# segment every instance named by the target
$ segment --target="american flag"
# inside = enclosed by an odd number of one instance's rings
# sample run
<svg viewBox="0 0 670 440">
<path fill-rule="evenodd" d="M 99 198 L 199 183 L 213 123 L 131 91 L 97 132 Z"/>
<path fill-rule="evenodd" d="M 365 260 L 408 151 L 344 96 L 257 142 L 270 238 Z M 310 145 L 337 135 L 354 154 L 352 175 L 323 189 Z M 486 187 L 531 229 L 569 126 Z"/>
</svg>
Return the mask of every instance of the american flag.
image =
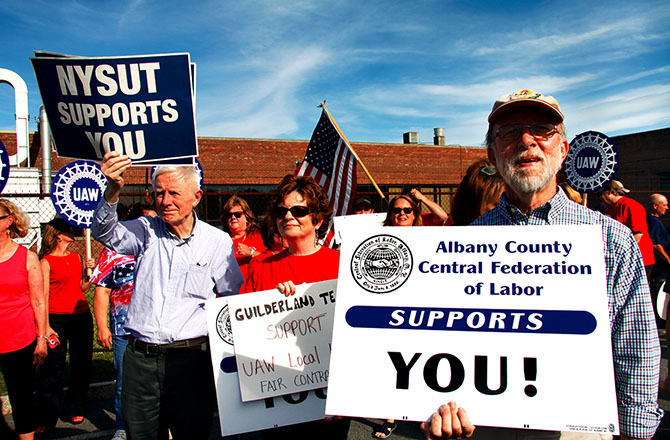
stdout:
<svg viewBox="0 0 670 440">
<path fill-rule="evenodd" d="M 327 192 L 330 202 L 330 206 L 333 210 L 333 216 L 347 215 L 352 203 L 351 196 L 356 191 L 356 171 L 357 159 L 347 142 L 339 133 L 326 110 L 324 109 L 312 136 L 303 161 L 296 170 L 296 175 L 301 176 L 305 175 L 313 177 Z M 332 234 L 332 218 L 325 241 L 325 245 L 332 246 Z"/>
</svg>

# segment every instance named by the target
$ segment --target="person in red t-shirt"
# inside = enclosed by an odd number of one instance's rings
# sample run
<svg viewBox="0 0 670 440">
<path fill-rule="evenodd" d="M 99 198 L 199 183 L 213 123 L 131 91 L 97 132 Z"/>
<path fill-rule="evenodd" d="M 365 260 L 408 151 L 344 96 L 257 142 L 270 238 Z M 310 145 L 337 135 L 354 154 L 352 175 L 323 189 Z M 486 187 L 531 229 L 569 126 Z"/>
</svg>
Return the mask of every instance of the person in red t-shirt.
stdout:
<svg viewBox="0 0 670 440">
<path fill-rule="evenodd" d="M 648 281 L 655 262 L 652 242 L 649 235 L 645 209 L 640 203 L 623 195 L 631 192 L 622 185 L 622 183 L 616 180 L 612 180 L 606 189 L 601 192 L 600 199 L 605 206 L 603 213 L 626 225 L 632 232 L 641 252 Z"/>
<path fill-rule="evenodd" d="M 277 288 L 281 293 L 287 296 L 295 294 L 295 285 L 337 279 L 339 271 L 339 252 L 319 244 L 318 240 L 325 237 L 332 214 L 326 192 L 311 177 L 287 175 L 278 186 L 275 198 L 271 206 L 270 215 L 274 219 L 277 230 L 288 246 L 287 249 L 268 257 L 259 264 L 250 265 L 248 276 L 239 293 L 247 293 Z M 324 430 L 331 434 L 328 438 L 346 438 L 349 426 L 349 420 L 339 420 L 330 422 L 318 421 L 267 430 L 261 433 L 261 438 L 306 438 Z"/>
<path fill-rule="evenodd" d="M 48 335 L 57 335 L 61 343 L 52 349 L 41 372 L 38 384 L 38 394 L 40 422 L 37 432 L 40 433 L 51 430 L 55 425 L 60 414 L 60 404 L 63 387 L 66 354 L 69 350 L 71 371 L 66 402 L 66 416 L 71 423 L 78 424 L 83 422 L 91 371 L 93 334 L 92 316 L 84 294 L 91 286 L 85 269 L 95 267 L 95 260 L 89 259 L 85 264 L 79 255 L 68 250 L 69 245 L 74 241 L 75 229 L 61 218 L 52 219 L 45 227 L 39 253 L 45 288 L 48 297 L 49 325 Z"/>
<path fill-rule="evenodd" d="M 221 220 L 224 231 L 230 235 L 233 241 L 233 248 L 235 256 L 243 276 L 246 281 L 249 262 L 254 256 L 264 252 L 266 248 L 264 244 L 251 210 L 245 200 L 235 195 L 228 199 L 223 208 L 224 213 Z"/>
<path fill-rule="evenodd" d="M 13 203 L 5 199 L 0 199 L 0 288 L 0 365 L 7 388 L 16 432 L 20 440 L 33 439 L 37 424 L 37 414 L 32 390 L 34 369 L 43 363 L 47 355 L 47 308 L 42 275 L 37 255 L 25 247 L 14 242 L 14 238 L 25 237 L 29 230 L 29 221 L 22 211 Z"/>
</svg>

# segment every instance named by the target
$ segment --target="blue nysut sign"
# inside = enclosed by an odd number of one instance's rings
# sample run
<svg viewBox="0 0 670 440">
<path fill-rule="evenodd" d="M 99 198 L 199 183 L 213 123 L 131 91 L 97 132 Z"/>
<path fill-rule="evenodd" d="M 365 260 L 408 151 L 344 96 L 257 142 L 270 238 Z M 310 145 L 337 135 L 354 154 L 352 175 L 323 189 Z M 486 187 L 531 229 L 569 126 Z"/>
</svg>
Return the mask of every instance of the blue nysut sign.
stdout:
<svg viewBox="0 0 670 440">
<path fill-rule="evenodd" d="M 0 140 L 0 194 L 4 190 L 9 178 L 10 165 L 8 153 L 4 145 Z"/>
<path fill-rule="evenodd" d="M 59 157 L 95 160 L 101 160 L 104 153 L 113 149 L 126 155 L 136 164 L 149 163 L 153 161 L 196 156 L 198 152 L 194 118 L 192 70 L 189 53 L 175 54 L 97 58 L 71 57 L 35 57 L 31 59 Z"/>
<path fill-rule="evenodd" d="M 570 148 L 563 167 L 568 184 L 576 190 L 583 193 L 591 193 L 600 191 L 610 182 L 618 170 L 619 164 L 619 157 L 618 150 L 613 142 L 604 134 L 594 131 L 587 131 L 576 136 L 570 144 Z"/>
<path fill-rule="evenodd" d="M 98 164 L 91 161 L 78 160 L 70 163 L 59 170 L 54 178 L 51 189 L 52 202 L 58 214 L 71 225 L 81 228 L 90 228 L 94 210 L 103 194 L 107 184 L 107 180 L 103 174 Z"/>
</svg>

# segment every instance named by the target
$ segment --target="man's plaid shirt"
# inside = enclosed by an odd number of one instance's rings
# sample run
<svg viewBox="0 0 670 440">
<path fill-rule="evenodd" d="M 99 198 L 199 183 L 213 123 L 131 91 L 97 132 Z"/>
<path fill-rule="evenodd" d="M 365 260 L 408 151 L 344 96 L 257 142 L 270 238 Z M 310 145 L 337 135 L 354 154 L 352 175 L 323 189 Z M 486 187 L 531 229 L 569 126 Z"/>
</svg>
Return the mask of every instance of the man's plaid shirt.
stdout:
<svg viewBox="0 0 670 440">
<path fill-rule="evenodd" d="M 559 188 L 556 195 L 548 202 L 534 210 L 527 216 L 508 201 L 504 194 L 496 208 L 486 213 L 472 223 L 472 225 L 567 225 L 596 224 L 601 225 L 606 267 L 609 314 L 612 339 L 613 355 L 620 427 L 622 433 L 634 438 L 649 438 L 654 435 L 663 414 L 657 403 L 660 361 L 660 348 L 653 309 L 651 305 L 649 289 L 639 248 L 629 229 L 619 222 L 569 200 Z"/>
</svg>

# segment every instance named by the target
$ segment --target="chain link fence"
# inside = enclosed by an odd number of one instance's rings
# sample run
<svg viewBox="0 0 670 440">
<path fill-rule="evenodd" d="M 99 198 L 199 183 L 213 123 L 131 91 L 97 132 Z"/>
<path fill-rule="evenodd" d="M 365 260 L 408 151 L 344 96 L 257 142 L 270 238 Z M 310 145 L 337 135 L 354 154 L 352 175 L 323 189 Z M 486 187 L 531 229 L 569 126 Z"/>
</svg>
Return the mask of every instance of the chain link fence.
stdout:
<svg viewBox="0 0 670 440">
<path fill-rule="evenodd" d="M 272 193 L 253 191 L 248 192 L 206 192 L 196 210 L 199 218 L 216 227 L 222 228 L 221 219 L 223 212 L 223 206 L 232 195 L 236 195 L 244 199 L 249 205 L 259 225 L 267 213 L 273 197 Z M 37 253 L 41 244 L 41 229 L 43 225 L 55 217 L 56 212 L 51 201 L 50 194 L 1 194 L 0 198 L 5 198 L 15 203 L 30 219 L 31 229 L 27 237 L 15 240 Z M 428 188 L 419 188 L 423 194 L 434 200 L 449 213 L 451 200 L 454 191 L 454 187 L 432 187 Z M 402 192 L 403 188 L 399 187 L 386 187 L 382 189 L 388 195 L 386 199 L 382 199 L 376 191 L 359 191 L 356 196 L 365 196 L 371 200 L 377 212 L 385 212 L 389 199 Z M 123 193 L 120 198 L 121 210 L 136 204 L 143 205 L 153 205 L 153 195 L 147 192 Z M 70 246 L 70 250 L 84 256 L 86 255 L 86 241 L 83 235 L 76 238 L 74 243 Z M 91 256 L 97 260 L 103 249 L 102 245 L 95 240 L 91 240 Z M 103 352 L 108 351 L 97 343 L 97 327 L 94 326 L 94 352 Z M 86 295 L 91 311 L 93 304 L 94 287 Z"/>
</svg>

